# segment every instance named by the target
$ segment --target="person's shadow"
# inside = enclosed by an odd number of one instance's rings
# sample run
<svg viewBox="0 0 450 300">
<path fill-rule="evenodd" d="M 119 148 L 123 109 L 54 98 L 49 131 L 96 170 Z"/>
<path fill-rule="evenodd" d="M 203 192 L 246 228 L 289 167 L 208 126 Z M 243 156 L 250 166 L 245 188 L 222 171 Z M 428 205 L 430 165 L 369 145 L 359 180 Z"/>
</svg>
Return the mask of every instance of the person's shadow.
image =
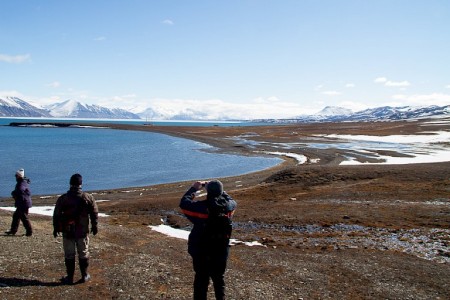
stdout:
<svg viewBox="0 0 450 300">
<path fill-rule="evenodd" d="M 0 288 L 9 287 L 14 287 L 35 286 L 43 286 L 52 287 L 56 286 L 65 285 L 61 282 L 45 282 L 38 280 L 33 280 L 21 278 L 10 278 L 0 277 Z"/>
</svg>

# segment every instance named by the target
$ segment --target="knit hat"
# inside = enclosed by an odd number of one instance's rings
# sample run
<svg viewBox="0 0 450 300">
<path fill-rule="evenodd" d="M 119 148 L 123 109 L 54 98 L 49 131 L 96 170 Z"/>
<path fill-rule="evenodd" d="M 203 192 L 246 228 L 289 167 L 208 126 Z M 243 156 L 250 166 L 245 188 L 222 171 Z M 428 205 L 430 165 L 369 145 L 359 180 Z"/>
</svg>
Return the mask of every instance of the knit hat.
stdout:
<svg viewBox="0 0 450 300">
<path fill-rule="evenodd" d="M 17 176 L 23 178 L 25 177 L 25 172 L 23 168 L 22 168 L 18 170 L 17 170 L 15 174 Z"/>
<path fill-rule="evenodd" d="M 223 192 L 223 184 L 218 180 L 212 180 L 207 183 L 206 188 L 208 195 L 214 196 L 218 196 L 222 194 Z"/>
<path fill-rule="evenodd" d="M 73 174 L 70 179 L 70 185 L 73 186 L 81 186 L 82 184 L 82 177 L 81 175 L 77 173 L 78 174 Z"/>
</svg>

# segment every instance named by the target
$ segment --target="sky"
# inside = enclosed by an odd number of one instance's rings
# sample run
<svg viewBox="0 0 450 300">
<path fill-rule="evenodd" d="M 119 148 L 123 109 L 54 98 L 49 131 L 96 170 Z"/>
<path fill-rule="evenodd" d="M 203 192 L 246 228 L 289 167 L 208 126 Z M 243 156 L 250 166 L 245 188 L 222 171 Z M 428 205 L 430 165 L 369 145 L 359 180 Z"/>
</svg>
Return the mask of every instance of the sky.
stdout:
<svg viewBox="0 0 450 300">
<path fill-rule="evenodd" d="M 280 118 L 315 113 L 327 106 L 340 106 L 354 111 L 387 105 L 392 106 L 450 105 L 450 0 L 340 0 L 230 0 L 224 1 L 200 0 L 115 0 L 77 1 L 55 0 L 16 1 L 0 1 L 0 97 L 15 96 L 37 105 L 46 105 L 71 99 L 86 103 L 139 112 L 149 107 L 170 111 L 193 107 L 245 118 Z"/>
</svg>

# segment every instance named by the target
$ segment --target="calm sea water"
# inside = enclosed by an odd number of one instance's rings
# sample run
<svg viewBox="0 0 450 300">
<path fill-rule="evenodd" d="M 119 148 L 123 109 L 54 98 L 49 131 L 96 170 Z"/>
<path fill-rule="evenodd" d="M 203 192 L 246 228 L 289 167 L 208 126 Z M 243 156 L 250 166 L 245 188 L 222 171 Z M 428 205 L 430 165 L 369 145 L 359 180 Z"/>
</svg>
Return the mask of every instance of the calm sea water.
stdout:
<svg viewBox="0 0 450 300">
<path fill-rule="evenodd" d="M 27 177 L 31 179 L 32 194 L 57 194 L 65 192 L 69 186 L 69 178 L 74 173 L 81 173 L 84 179 L 83 190 L 111 189 L 115 188 L 141 186 L 187 180 L 206 179 L 243 174 L 267 168 L 278 164 L 282 160 L 275 158 L 251 157 L 205 152 L 210 146 L 193 141 L 150 132 L 140 132 L 104 129 L 68 128 L 28 128 L 0 126 L 0 197 L 7 197 L 13 189 L 15 182 L 14 173 L 19 168 L 24 168 Z M 0 123 L 9 124 L 9 120 L 1 119 Z"/>
</svg>

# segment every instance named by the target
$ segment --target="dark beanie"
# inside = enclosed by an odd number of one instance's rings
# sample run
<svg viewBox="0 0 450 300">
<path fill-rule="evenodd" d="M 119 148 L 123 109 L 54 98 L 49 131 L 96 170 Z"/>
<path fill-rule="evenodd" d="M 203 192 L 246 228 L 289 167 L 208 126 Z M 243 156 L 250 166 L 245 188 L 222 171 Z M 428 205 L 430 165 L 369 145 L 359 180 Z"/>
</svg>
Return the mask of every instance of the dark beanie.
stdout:
<svg viewBox="0 0 450 300">
<path fill-rule="evenodd" d="M 207 183 L 206 188 L 208 195 L 213 196 L 218 196 L 222 194 L 223 192 L 223 184 L 218 180 L 212 180 Z"/>
<path fill-rule="evenodd" d="M 77 173 L 77 174 L 72 175 L 70 179 L 70 185 L 73 186 L 81 186 L 82 184 L 82 177 L 81 175 Z"/>
</svg>

